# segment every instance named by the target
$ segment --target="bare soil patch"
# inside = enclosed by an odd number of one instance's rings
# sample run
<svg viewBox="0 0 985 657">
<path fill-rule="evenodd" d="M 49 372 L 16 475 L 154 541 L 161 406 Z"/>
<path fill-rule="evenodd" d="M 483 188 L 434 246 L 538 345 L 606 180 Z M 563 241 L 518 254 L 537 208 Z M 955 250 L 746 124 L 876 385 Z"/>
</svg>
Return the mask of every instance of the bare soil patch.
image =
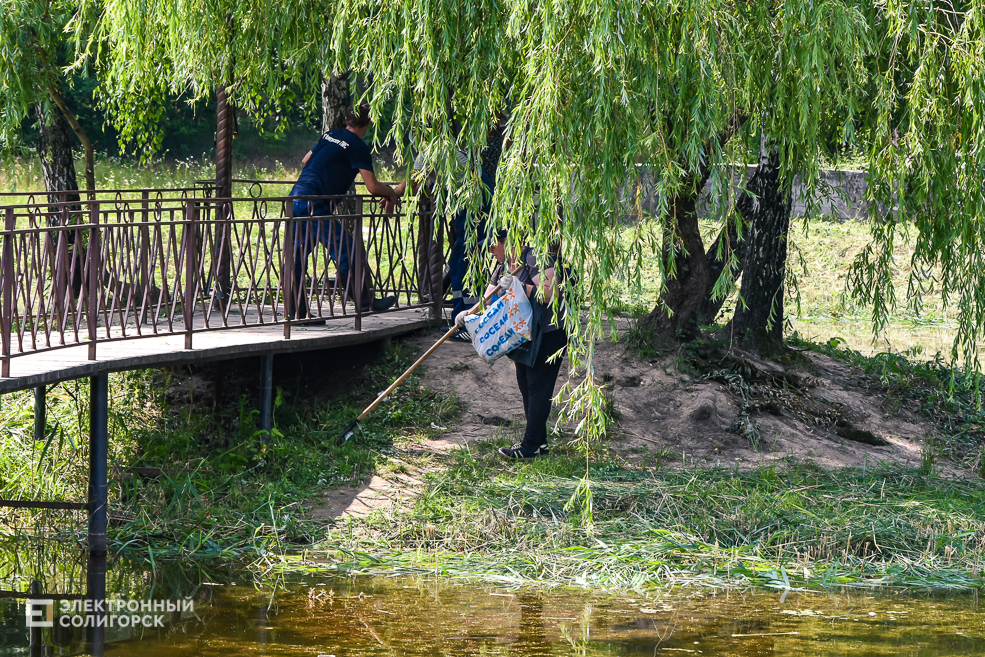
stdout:
<svg viewBox="0 0 985 657">
<path fill-rule="evenodd" d="M 920 466 L 924 441 L 936 436 L 936 426 L 910 409 L 893 407 L 882 395 L 861 384 L 864 374 L 827 356 L 805 352 L 810 364 L 792 370 L 793 375 L 809 381 L 809 395 L 848 417 L 854 428 L 875 436 L 882 445 L 866 444 L 843 436 L 833 424 L 818 424 L 788 405 L 751 412 L 763 435 L 757 450 L 736 427 L 744 402 L 724 383 L 679 371 L 677 353 L 645 360 L 621 343 L 603 342 L 596 347 L 595 372 L 611 393 L 617 424 L 608 446 L 622 459 L 643 467 L 728 467 L 751 468 L 788 461 L 812 462 L 825 469 L 872 466 L 884 462 Z M 480 359 L 469 344 L 449 343 L 441 346 L 419 371 L 423 385 L 458 396 L 465 406 L 461 419 L 438 438 L 400 447 L 410 453 L 441 453 L 494 437 L 502 426 L 522 425 L 522 410 L 512 362 L 504 358 L 490 366 Z M 399 506 L 414 497 L 421 472 L 412 472 L 402 481 L 388 481 L 376 476 L 366 488 L 350 492 L 329 491 L 327 508 L 315 508 L 311 515 L 322 518 L 357 515 L 385 506 Z M 441 335 L 437 330 L 414 335 L 406 340 L 415 353 L 421 353 Z M 558 390 L 568 375 L 567 361 L 559 375 Z M 948 464 L 941 464 L 939 470 L 948 475 Z M 555 440 L 566 441 L 572 438 L 556 435 Z M 963 476 L 953 468 L 949 474 Z"/>
</svg>

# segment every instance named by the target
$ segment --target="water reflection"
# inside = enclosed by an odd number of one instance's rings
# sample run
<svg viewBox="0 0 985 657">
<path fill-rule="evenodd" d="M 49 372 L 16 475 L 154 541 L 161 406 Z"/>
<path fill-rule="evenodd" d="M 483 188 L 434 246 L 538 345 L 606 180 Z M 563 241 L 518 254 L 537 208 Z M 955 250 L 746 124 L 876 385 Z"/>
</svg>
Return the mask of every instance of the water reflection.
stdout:
<svg viewBox="0 0 985 657">
<path fill-rule="evenodd" d="M 137 563 L 89 560 L 85 594 L 90 600 L 121 598 L 159 600 L 178 595 L 194 602 L 194 613 L 171 613 L 161 628 L 64 628 L 26 629 L 24 598 L 0 600 L 0 655 L 107 655 L 175 656 L 372 655 L 511 655 L 529 657 L 564 655 L 705 655 L 721 657 L 783 655 L 788 657 L 898 655 L 913 657 L 958 657 L 985 654 L 985 617 L 975 596 L 941 597 L 855 591 L 806 593 L 664 591 L 641 595 L 538 589 L 511 589 L 473 583 L 406 579 L 296 580 L 276 590 L 252 585 L 243 573 L 176 567 L 150 572 Z M 55 591 L 36 579 L 35 593 L 78 597 L 79 591 Z"/>
<path fill-rule="evenodd" d="M 107 558 L 105 552 L 98 554 L 89 552 L 87 567 L 87 587 L 86 600 L 92 602 L 95 609 L 104 608 L 106 597 Z M 93 627 L 86 628 L 86 646 L 88 653 L 96 657 L 103 657 L 106 631 L 106 626 L 98 625 Z"/>
</svg>

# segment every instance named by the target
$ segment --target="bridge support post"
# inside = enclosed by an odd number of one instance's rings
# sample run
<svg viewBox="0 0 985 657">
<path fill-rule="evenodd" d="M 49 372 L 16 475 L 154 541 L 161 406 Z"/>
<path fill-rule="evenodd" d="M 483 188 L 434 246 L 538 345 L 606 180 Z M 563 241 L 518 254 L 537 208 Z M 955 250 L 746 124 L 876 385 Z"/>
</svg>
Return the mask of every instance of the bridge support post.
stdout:
<svg viewBox="0 0 985 657">
<path fill-rule="evenodd" d="M 7 207 L 5 211 L 4 230 L 7 234 L 3 237 L 2 250 L 0 260 L 0 377 L 5 378 L 10 377 L 10 362 L 13 292 L 14 273 L 13 250 L 14 239 L 12 233 L 16 226 L 13 208 Z"/>
<path fill-rule="evenodd" d="M 273 354 L 265 354 L 261 356 L 261 390 L 260 427 L 264 432 L 264 443 L 269 443 L 272 427 L 273 396 L 272 391 L 273 359 Z"/>
<path fill-rule="evenodd" d="M 87 562 L 87 586 L 86 599 L 96 602 L 106 599 L 106 583 L 107 559 L 105 554 L 98 555 L 90 553 Z M 103 657 L 105 640 L 105 626 L 97 624 L 86 628 L 88 651 L 94 657 Z M 92 605 L 97 609 L 103 605 Z"/>
<path fill-rule="evenodd" d="M 46 386 L 42 385 L 34 388 L 34 441 L 44 441 L 46 433 Z"/>
<path fill-rule="evenodd" d="M 90 553 L 105 554 L 107 549 L 107 540 L 108 456 L 108 373 L 90 377 L 90 446 L 88 504 L 89 517 L 88 532 L 88 542 Z"/>
<path fill-rule="evenodd" d="M 29 630 L 29 653 L 30 657 L 43 657 L 44 651 L 43 633 L 41 627 L 31 627 Z M 43 598 L 41 582 L 36 579 L 32 579 L 29 590 L 31 598 L 39 599 Z"/>
</svg>

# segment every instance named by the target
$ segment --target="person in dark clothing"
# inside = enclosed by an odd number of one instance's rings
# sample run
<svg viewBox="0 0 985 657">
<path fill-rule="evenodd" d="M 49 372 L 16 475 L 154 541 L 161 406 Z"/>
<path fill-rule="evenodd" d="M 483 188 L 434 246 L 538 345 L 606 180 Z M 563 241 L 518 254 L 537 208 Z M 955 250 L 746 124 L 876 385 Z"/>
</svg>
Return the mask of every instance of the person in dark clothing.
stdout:
<svg viewBox="0 0 985 657">
<path fill-rule="evenodd" d="M 399 196 L 390 186 L 378 181 L 375 176 L 371 153 L 363 138 L 371 123 L 368 106 L 364 104 L 356 110 L 348 109 L 346 115 L 346 128 L 326 132 L 302 160 L 303 169 L 291 191 L 291 196 L 339 196 L 347 194 L 358 172 L 370 194 L 383 197 L 383 210 L 391 213 Z M 303 286 L 308 257 L 318 243 L 325 246 L 338 271 L 338 280 L 347 282 L 349 278 L 349 256 L 352 249 L 352 237 L 344 229 L 342 221 L 330 217 L 336 212 L 335 201 L 324 199 L 308 200 L 298 199 L 293 202 L 294 217 L 327 217 L 321 220 L 294 222 L 295 295 L 297 299 L 297 313 L 290 303 L 291 317 L 302 319 L 308 316 L 307 300 L 304 294 L 295 293 Z M 385 310 L 396 303 L 395 296 L 374 300 L 369 290 L 367 277 L 362 284 L 363 312 Z"/>
<path fill-rule="evenodd" d="M 515 277 L 521 282 L 529 301 L 543 305 L 545 314 L 539 346 L 531 367 L 515 361 L 517 383 L 520 391 L 526 420 L 526 426 L 522 441 L 509 447 L 500 448 L 499 452 L 503 457 L 513 459 L 530 459 L 550 454 L 547 439 L 547 422 L 550 415 L 555 386 L 567 345 L 568 337 L 563 327 L 564 319 L 563 312 L 555 319 L 552 310 L 552 303 L 558 292 L 558 264 L 556 255 L 548 256 L 541 266 L 531 247 L 524 247 L 516 257 L 506 254 L 506 232 L 502 231 L 486 239 L 489 251 L 499 263 L 493 272 L 486 296 L 492 293 L 497 284 L 505 291 L 513 284 L 513 276 L 509 272 L 521 267 Z M 456 318 L 456 324 L 463 327 L 467 311 L 463 311 Z"/>
<path fill-rule="evenodd" d="M 487 172 L 480 165 L 478 169 L 483 190 L 483 203 L 477 214 L 461 209 L 452 219 L 452 227 L 455 232 L 455 238 L 449 257 L 449 267 L 453 300 L 452 316 L 456 317 L 462 312 L 472 307 L 478 300 L 471 291 L 466 288 L 465 279 L 471 260 L 468 253 L 468 243 L 470 235 L 480 237 L 475 241 L 480 241 L 486 230 L 486 220 L 489 215 L 494 187 Z M 452 339 L 457 341 L 472 342 L 465 332 L 459 331 Z"/>
</svg>

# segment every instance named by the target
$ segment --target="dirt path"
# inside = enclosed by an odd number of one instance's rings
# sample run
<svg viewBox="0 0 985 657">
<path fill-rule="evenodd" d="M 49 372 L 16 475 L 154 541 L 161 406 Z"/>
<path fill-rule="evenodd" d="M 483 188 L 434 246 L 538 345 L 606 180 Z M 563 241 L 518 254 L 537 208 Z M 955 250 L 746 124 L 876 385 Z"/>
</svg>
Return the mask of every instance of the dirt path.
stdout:
<svg viewBox="0 0 985 657">
<path fill-rule="evenodd" d="M 813 426 L 790 413 L 754 415 L 765 436 L 757 452 L 746 438 L 731 430 L 742 407 L 722 383 L 699 379 L 677 371 L 675 355 L 643 361 L 619 343 L 605 342 L 597 347 L 595 366 L 598 377 L 611 391 L 618 424 L 609 446 L 618 456 L 643 467 L 753 467 L 790 460 L 814 462 L 825 469 L 869 465 L 887 461 L 915 466 L 921 462 L 924 440 L 935 435 L 935 426 L 904 408 L 893 414 L 884 397 L 859 386 L 861 373 L 820 354 L 807 354 L 816 366 L 811 374 L 813 394 L 840 406 L 856 426 L 886 441 L 882 447 L 851 441 L 837 434 L 833 427 Z M 506 358 L 487 366 L 468 344 L 446 343 L 429 360 L 420 376 L 424 385 L 456 395 L 466 406 L 461 419 L 438 439 L 403 447 L 409 453 L 439 454 L 493 437 L 500 427 L 523 419 L 512 363 Z M 396 508 L 408 503 L 419 492 L 422 469 L 411 468 L 397 475 L 376 476 L 362 488 L 347 487 L 328 492 L 325 503 L 314 508 L 308 517 L 329 519 L 344 516 L 360 517 L 379 509 Z M 440 334 L 430 330 L 407 339 L 415 352 L 423 352 Z M 559 378 L 559 387 L 568 374 L 565 364 Z"/>
</svg>

